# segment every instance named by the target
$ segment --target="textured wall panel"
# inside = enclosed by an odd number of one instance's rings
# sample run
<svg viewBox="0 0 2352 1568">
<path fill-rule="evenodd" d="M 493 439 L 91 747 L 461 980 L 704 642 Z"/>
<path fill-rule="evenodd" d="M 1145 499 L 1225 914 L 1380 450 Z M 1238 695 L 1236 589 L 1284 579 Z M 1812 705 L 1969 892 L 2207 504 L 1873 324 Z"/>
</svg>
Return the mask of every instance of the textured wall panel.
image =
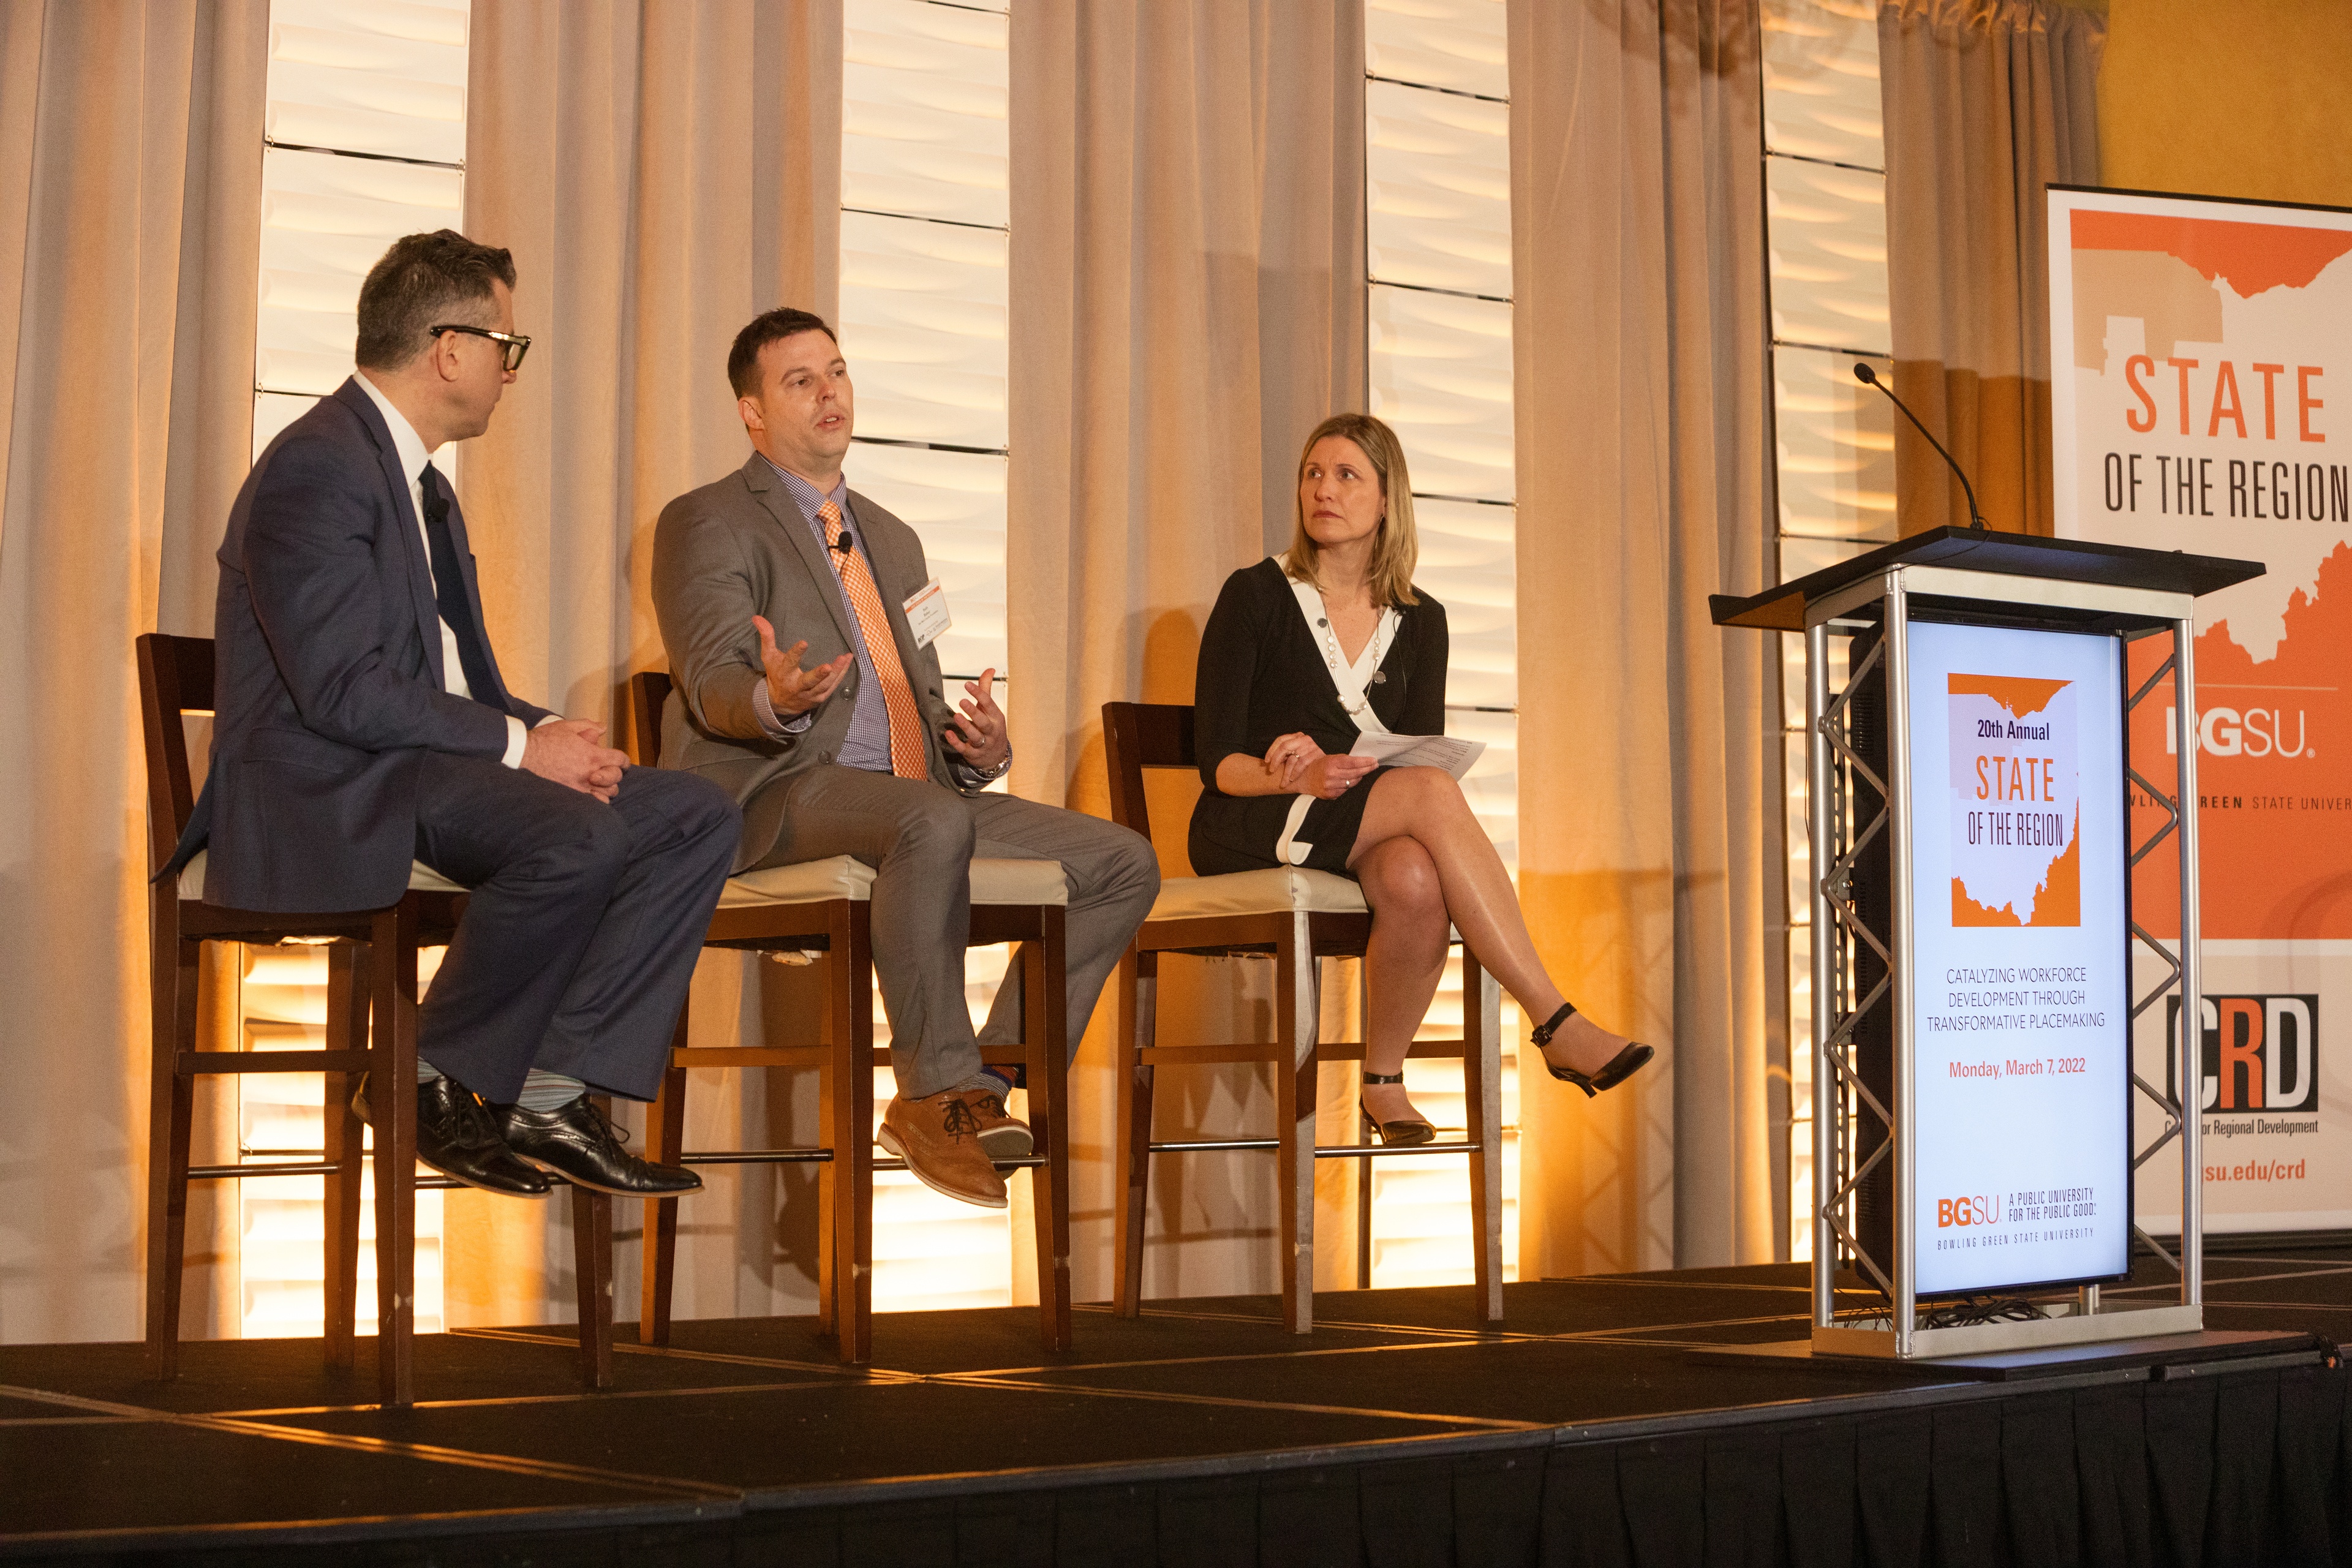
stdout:
<svg viewBox="0 0 2352 1568">
<path fill-rule="evenodd" d="M 462 218 L 462 175 L 455 170 L 271 147 L 263 153 L 263 197 L 256 384 L 265 391 L 317 394 L 331 392 L 352 371 L 357 292 L 364 276 L 392 240 L 405 234 L 458 225 Z"/>
<path fill-rule="evenodd" d="M 1009 217 L 1007 19 L 1001 14 L 908 0 L 845 0 L 843 185 L 844 207 L 1003 227 Z"/>
<path fill-rule="evenodd" d="M 840 334 L 857 392 L 856 430 L 861 436 L 1003 449 L 1007 442 L 1006 388 L 1007 237 L 1004 232 L 845 211 L 842 216 Z"/>
<path fill-rule="evenodd" d="M 469 0 L 272 0 L 265 133 L 271 142 L 456 164 L 464 160 Z"/>
<path fill-rule="evenodd" d="M 1885 396 L 1853 380 L 1851 355 L 1782 346 L 1773 353 L 1777 450 L 1783 553 L 1783 581 L 1792 575 L 1788 542 L 1820 538 L 1888 542 L 1895 538 L 1894 423 L 1899 416 Z M 1879 359 L 1874 367 L 1885 376 L 1891 363 Z"/>
<path fill-rule="evenodd" d="M 1508 94 L 1504 4 L 1499 0 L 1368 0 L 1366 14 L 1368 71 L 1375 77 L 1504 100 Z"/>
<path fill-rule="evenodd" d="M 1511 316 L 1509 304 L 1377 285 L 1369 289 L 1371 411 L 1395 427 L 1405 445 L 1415 491 L 1481 500 L 1515 500 Z"/>
<path fill-rule="evenodd" d="M 1774 340 L 1883 354 L 1890 352 L 1884 175 L 1769 156 L 1765 164 L 1773 333 Z"/>
<path fill-rule="evenodd" d="M 1367 248 L 1369 275 L 1374 281 L 1460 291 L 1502 300 L 1510 297 L 1508 105 L 1382 81 L 1367 83 Z"/>
<path fill-rule="evenodd" d="M 1769 151 L 1877 170 L 1885 167 L 1874 0 L 1768 0 L 1763 8 L 1766 147 Z"/>
</svg>

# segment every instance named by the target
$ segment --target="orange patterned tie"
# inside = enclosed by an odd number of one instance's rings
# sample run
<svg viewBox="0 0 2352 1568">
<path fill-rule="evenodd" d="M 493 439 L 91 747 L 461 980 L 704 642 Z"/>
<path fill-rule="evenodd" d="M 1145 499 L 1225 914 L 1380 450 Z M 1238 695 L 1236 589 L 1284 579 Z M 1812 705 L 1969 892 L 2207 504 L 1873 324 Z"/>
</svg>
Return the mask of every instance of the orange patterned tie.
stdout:
<svg viewBox="0 0 2352 1568">
<path fill-rule="evenodd" d="M 888 722 L 893 774 L 918 781 L 929 777 L 919 709 L 903 668 L 881 596 L 864 554 L 856 549 L 840 549 L 845 530 L 838 506 L 827 500 L 817 513 L 824 527 L 829 554 L 852 609 L 882 690 Z"/>
</svg>

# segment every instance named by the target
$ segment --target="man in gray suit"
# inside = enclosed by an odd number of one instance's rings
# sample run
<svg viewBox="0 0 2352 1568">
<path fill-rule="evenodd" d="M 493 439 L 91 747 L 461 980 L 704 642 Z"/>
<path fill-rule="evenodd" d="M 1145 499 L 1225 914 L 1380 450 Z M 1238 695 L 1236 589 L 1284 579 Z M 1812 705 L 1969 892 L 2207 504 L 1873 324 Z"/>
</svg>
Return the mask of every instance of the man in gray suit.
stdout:
<svg viewBox="0 0 2352 1568">
<path fill-rule="evenodd" d="M 1003 1208 L 1007 1192 L 991 1160 L 1028 1154 L 1030 1131 L 1004 1111 L 1006 1080 L 981 1067 L 978 1046 L 1019 1038 L 1019 970 L 1008 974 L 976 1039 L 963 994 L 972 858 L 1056 859 L 1068 882 L 1067 1020 L 1074 1051 L 1106 978 L 1151 907 L 1160 882 L 1154 854 L 1139 836 L 1097 818 L 985 790 L 1011 765 L 1003 715 L 991 695 L 993 669 L 967 683 L 959 712 L 945 700 L 936 651 L 910 627 L 906 605 L 929 580 L 919 539 L 900 519 L 846 487 L 842 469 L 855 422 L 852 383 L 830 326 L 808 311 L 777 309 L 754 320 L 737 335 L 727 368 L 754 452 L 740 470 L 673 500 L 660 515 L 654 551 L 654 600 L 676 685 L 665 720 L 663 757 L 721 784 L 744 809 L 738 870 L 849 855 L 877 868 L 871 907 L 876 971 L 890 1021 L 897 1088 L 878 1137 L 927 1185 L 967 1203 Z"/>
<path fill-rule="evenodd" d="M 398 239 L 367 275 L 358 300 L 357 373 L 281 433 L 255 463 L 233 507 L 220 551 L 215 623 L 215 724 L 211 775 L 166 876 L 208 847 L 205 894 L 209 902 L 258 911 L 366 910 L 397 901 L 418 859 L 470 889 L 465 915 L 419 1013 L 418 1156 L 464 1184 L 512 1195 L 545 1197 L 551 1170 L 575 1184 L 630 1195 L 671 1195 L 700 1185 L 690 1171 L 650 1164 L 622 1149 L 590 1092 L 651 1099 L 740 826 L 733 802 L 702 780 L 626 767 L 596 722 L 564 719 L 509 692 L 487 634 L 464 516 L 433 456 L 445 443 L 482 434 L 530 342 L 515 331 L 509 254 L 446 230 Z"/>
</svg>

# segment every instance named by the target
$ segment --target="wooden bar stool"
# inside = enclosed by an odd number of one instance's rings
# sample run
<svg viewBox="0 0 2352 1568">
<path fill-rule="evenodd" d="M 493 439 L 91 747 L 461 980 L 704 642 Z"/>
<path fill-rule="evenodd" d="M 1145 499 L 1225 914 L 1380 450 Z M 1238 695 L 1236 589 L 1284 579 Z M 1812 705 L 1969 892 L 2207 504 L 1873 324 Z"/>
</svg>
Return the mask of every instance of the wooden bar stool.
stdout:
<svg viewBox="0 0 2352 1568">
<path fill-rule="evenodd" d="M 1502 1321 L 1499 985 L 1466 950 L 1463 951 L 1464 1037 L 1413 1042 L 1411 1057 L 1461 1058 L 1472 1126 L 1465 1140 L 1394 1148 L 1378 1144 L 1315 1145 L 1318 1063 L 1362 1060 L 1362 1042 L 1318 1040 L 1318 959 L 1363 956 L 1372 919 L 1357 884 L 1349 878 L 1288 867 L 1217 876 L 1165 879 L 1153 910 L 1122 962 L 1119 973 L 1116 1235 L 1120 1265 L 1115 1306 L 1124 1317 L 1139 1313 L 1150 1157 L 1190 1151 L 1272 1150 L 1277 1156 L 1280 1247 L 1286 1325 L 1306 1333 L 1313 1325 L 1314 1161 L 1320 1159 L 1462 1153 L 1469 1163 L 1474 1277 L 1484 1321 Z M 1276 963 L 1276 1040 L 1270 1043 L 1168 1043 L 1156 1037 L 1156 988 L 1160 959 L 1166 954 L 1273 956 Z M 1268 1061 L 1276 1067 L 1276 1135 L 1155 1142 L 1151 1135 L 1154 1079 L 1160 1067 Z M 1112 702 L 1102 708 L 1113 820 L 1150 838 L 1144 769 L 1197 769 L 1192 707 Z"/>
<path fill-rule="evenodd" d="M 688 1015 L 682 1012 L 663 1086 L 647 1121 L 647 1158 L 688 1165 L 813 1163 L 821 1165 L 819 1318 L 846 1363 L 870 1360 L 874 1173 L 905 1167 L 874 1153 L 873 1068 L 888 1062 L 872 1041 L 871 868 L 850 856 L 751 871 L 729 879 L 705 944 L 760 952 L 812 951 L 822 955 L 825 1044 L 813 1047 L 688 1047 Z M 1032 1171 L 1042 1342 L 1047 1350 L 1067 1350 L 1071 1342 L 1068 1212 L 1065 921 L 1068 889 L 1061 865 L 1052 860 L 972 860 L 970 946 L 1016 942 L 1023 979 L 1023 1041 L 982 1051 L 985 1063 L 1025 1067 L 1029 1121 L 1037 1146 L 1031 1157 L 997 1165 Z M 693 1068 L 818 1068 L 824 1147 L 690 1152 L 683 1148 L 688 1073 Z M 640 1338 L 648 1344 L 668 1343 L 677 1254 L 677 1199 L 648 1200 Z M 631 679 L 633 754 L 641 765 L 659 766 L 661 721 L 672 683 L 664 672 L 642 672 Z"/>
<path fill-rule="evenodd" d="M 449 942 L 465 907 L 465 889 L 420 863 L 413 866 L 407 891 L 391 908 L 321 914 L 285 914 L 233 910 L 204 900 L 206 855 L 198 853 L 173 884 L 151 883 L 152 1058 L 146 1323 L 147 1370 L 161 1381 L 176 1377 L 188 1182 L 316 1174 L 326 1184 L 324 1355 L 331 1366 L 354 1363 L 362 1127 L 350 1102 L 360 1074 L 369 1074 L 374 1126 L 379 1393 L 386 1406 L 414 1403 L 415 1192 L 458 1184 L 437 1175 L 418 1176 L 415 1157 L 417 949 Z M 326 943 L 330 976 L 325 1051 L 197 1050 L 197 974 L 204 943 Z M 321 1072 L 326 1130 L 319 1158 L 190 1166 L 194 1081 L 198 1074 Z M 184 718 L 214 706 L 213 641 L 151 634 L 137 638 L 150 807 L 151 874 L 167 864 L 194 806 Z M 611 1384 L 610 1198 L 575 1187 L 572 1192 L 583 1384 L 601 1389 Z"/>
</svg>

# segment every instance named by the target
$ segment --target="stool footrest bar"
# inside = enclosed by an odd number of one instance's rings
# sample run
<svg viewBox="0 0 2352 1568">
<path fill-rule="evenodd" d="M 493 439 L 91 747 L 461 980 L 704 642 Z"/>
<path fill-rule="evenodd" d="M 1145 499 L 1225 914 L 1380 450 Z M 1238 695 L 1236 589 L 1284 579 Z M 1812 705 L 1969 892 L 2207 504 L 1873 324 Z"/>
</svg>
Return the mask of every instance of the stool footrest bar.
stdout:
<svg viewBox="0 0 2352 1568">
<path fill-rule="evenodd" d="M 675 1163 L 686 1166 L 701 1165 L 826 1163 L 834 1159 L 833 1151 L 825 1148 L 786 1148 L 767 1150 L 688 1152 L 675 1158 Z"/>
<path fill-rule="evenodd" d="M 1033 1155 L 1018 1159 L 992 1161 L 992 1165 L 999 1171 L 1044 1167 L 1048 1163 L 1045 1155 Z M 892 1158 L 874 1160 L 871 1169 L 877 1173 L 907 1171 L 908 1167 L 903 1160 Z"/>
<path fill-rule="evenodd" d="M 265 1073 L 363 1072 L 377 1065 L 369 1052 L 362 1050 L 329 1050 L 195 1051 L 179 1051 L 175 1059 L 175 1071 L 182 1078 L 204 1074 Z"/>
<path fill-rule="evenodd" d="M 1390 1156 L 1472 1153 L 1482 1151 L 1482 1145 L 1475 1141 L 1391 1146 L 1386 1144 L 1316 1146 L 1312 1152 L 1315 1158 L 1373 1158 Z M 1224 1151 L 1274 1151 L 1281 1147 L 1278 1140 L 1267 1138 L 1153 1142 L 1148 1146 L 1152 1154 Z"/>
<path fill-rule="evenodd" d="M 224 1180 L 337 1174 L 345 1168 L 327 1163 L 279 1163 L 190 1166 L 187 1174 L 190 1180 Z M 413 1184 L 417 1190 L 445 1190 L 459 1188 L 465 1184 L 445 1175 L 419 1173 Z M 571 1185 L 562 1174 L 550 1171 L 541 1173 L 551 1184 Z"/>
</svg>

